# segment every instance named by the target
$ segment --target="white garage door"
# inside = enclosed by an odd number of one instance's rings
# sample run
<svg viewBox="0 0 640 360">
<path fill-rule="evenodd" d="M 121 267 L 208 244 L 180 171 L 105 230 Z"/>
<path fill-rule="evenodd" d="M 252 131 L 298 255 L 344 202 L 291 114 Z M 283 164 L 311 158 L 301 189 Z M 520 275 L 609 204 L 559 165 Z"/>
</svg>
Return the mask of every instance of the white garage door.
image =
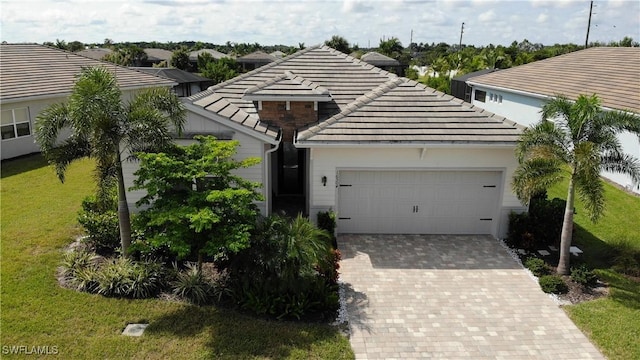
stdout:
<svg viewBox="0 0 640 360">
<path fill-rule="evenodd" d="M 501 172 L 495 171 L 339 171 L 338 205 L 338 232 L 343 233 L 436 234 L 490 234 L 494 223 L 497 219 L 501 177 Z"/>
</svg>

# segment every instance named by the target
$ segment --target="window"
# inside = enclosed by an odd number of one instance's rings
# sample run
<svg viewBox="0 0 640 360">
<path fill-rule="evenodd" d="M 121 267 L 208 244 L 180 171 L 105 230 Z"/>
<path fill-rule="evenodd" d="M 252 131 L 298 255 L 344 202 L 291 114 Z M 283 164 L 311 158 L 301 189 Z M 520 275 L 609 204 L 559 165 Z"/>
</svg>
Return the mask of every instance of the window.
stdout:
<svg viewBox="0 0 640 360">
<path fill-rule="evenodd" d="M 28 108 L 18 108 L 14 109 L 2 110 L 1 115 L 1 136 L 2 140 L 16 138 L 31 135 L 29 112 Z"/>
<path fill-rule="evenodd" d="M 502 103 L 503 98 L 502 95 L 499 95 L 498 98 L 498 103 Z"/>
<path fill-rule="evenodd" d="M 490 100 L 488 101 L 493 102 L 494 100 L 494 94 L 492 93 L 489 94 L 489 98 Z"/>
<path fill-rule="evenodd" d="M 479 90 L 475 90 L 475 93 L 474 98 L 476 101 L 485 102 L 486 100 L 486 92 L 484 91 Z"/>
</svg>

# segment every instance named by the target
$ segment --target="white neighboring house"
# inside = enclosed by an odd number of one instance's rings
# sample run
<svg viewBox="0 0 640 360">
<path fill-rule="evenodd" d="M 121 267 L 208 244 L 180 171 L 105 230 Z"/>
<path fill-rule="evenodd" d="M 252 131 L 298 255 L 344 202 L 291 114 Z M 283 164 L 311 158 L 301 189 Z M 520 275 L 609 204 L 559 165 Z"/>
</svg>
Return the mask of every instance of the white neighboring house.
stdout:
<svg viewBox="0 0 640 360">
<path fill-rule="evenodd" d="M 471 101 L 473 105 L 508 118 L 526 126 L 537 123 L 541 119 L 540 110 L 547 100 L 559 94 L 575 100 L 580 94 L 590 95 L 597 94 L 604 108 L 640 113 L 640 48 L 614 47 L 595 47 L 471 78 L 466 83 L 473 88 Z M 627 132 L 620 134 L 619 139 L 625 152 L 640 159 L 640 138 Z M 603 176 L 632 191 L 640 194 L 640 184 L 634 184 L 629 176 L 613 173 L 603 172 Z"/>
<path fill-rule="evenodd" d="M 173 87 L 175 82 L 162 78 L 57 49 L 35 44 L 1 44 L 0 49 L 0 83 L 1 129 L 1 159 L 8 159 L 41 151 L 34 139 L 34 123 L 38 114 L 52 104 L 66 101 L 82 68 L 99 65 L 112 70 L 123 93 L 123 98 L 128 99 L 138 90 L 150 87 Z"/>
<path fill-rule="evenodd" d="M 241 142 L 237 158 L 255 156 L 262 160 L 261 164 L 242 170 L 241 176 L 263 184 L 262 190 L 265 200 L 256 204 L 264 215 L 270 213 L 284 202 L 299 201 L 302 212 L 315 221 L 317 212 L 332 209 L 338 213 L 338 233 L 379 233 L 488 234 L 505 237 L 509 212 L 525 210 L 511 189 L 510 180 L 517 165 L 513 150 L 523 127 L 510 121 L 413 81 L 398 76 L 325 46 L 314 46 L 270 63 L 183 100 L 188 111 L 184 137 L 196 134 L 212 134 L 221 139 L 235 139 Z M 131 185 L 136 163 L 125 163 L 125 181 Z M 129 192 L 128 200 L 132 206 L 143 193 Z"/>
</svg>

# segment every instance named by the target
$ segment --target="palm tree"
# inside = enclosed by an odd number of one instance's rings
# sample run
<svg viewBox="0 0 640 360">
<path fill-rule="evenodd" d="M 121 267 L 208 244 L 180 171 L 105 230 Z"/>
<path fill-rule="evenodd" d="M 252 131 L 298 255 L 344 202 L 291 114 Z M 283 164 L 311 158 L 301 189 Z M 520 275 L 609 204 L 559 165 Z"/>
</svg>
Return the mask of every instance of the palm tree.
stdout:
<svg viewBox="0 0 640 360">
<path fill-rule="evenodd" d="M 640 181 L 640 161 L 632 156 L 624 153 L 616 135 L 626 130 L 640 135 L 640 117 L 636 114 L 617 111 L 603 111 L 596 95 L 588 96 L 580 94 L 575 103 L 560 95 L 543 105 L 541 122 L 525 130 L 521 136 L 515 152 L 520 164 L 514 173 L 513 188 L 518 198 L 528 202 L 534 194 L 546 189 L 567 175 L 569 180 L 564 218 L 561 236 L 560 255 L 557 272 L 564 275 L 569 273 L 570 251 L 573 228 L 574 200 L 575 190 L 583 202 L 591 221 L 596 222 L 604 211 L 604 201 L 603 186 L 599 174 L 603 170 L 627 174 L 636 182 Z"/>
<path fill-rule="evenodd" d="M 163 148 L 172 142 L 172 129 L 181 132 L 185 121 L 185 110 L 179 99 L 166 88 L 152 88 L 143 90 L 127 103 L 122 101 L 122 94 L 112 73 L 104 67 L 97 66 L 84 69 L 77 80 L 67 103 L 53 104 L 38 115 L 36 125 L 36 141 L 40 146 L 44 157 L 53 165 L 60 180 L 64 182 L 66 168 L 72 161 L 86 157 L 95 159 L 98 184 L 98 196 L 104 196 L 113 185 L 117 184 L 118 192 L 118 212 L 122 251 L 125 257 L 131 241 L 131 227 L 121 163 L 124 151 L 133 154 L 137 152 L 157 150 Z M 70 136 L 61 142 L 58 137 L 68 132 Z"/>
</svg>

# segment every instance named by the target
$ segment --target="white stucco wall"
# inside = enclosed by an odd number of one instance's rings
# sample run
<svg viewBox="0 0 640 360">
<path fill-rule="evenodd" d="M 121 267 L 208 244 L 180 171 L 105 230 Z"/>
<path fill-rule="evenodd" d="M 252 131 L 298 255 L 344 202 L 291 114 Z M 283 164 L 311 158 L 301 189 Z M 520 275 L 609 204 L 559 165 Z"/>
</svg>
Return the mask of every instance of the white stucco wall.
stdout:
<svg viewBox="0 0 640 360">
<path fill-rule="evenodd" d="M 497 90 L 475 85 L 473 89 L 472 98 L 472 104 L 526 126 L 530 126 L 540 121 L 541 117 L 540 111 L 546 101 L 538 97 L 512 93 L 507 91 Z M 640 159 L 640 138 L 630 133 L 626 132 L 619 135 L 618 138 L 622 146 L 623 151 Z M 607 172 L 602 172 L 602 176 L 606 177 L 621 186 L 640 194 L 640 184 L 634 184 L 629 176 L 622 174 Z M 487 91 L 485 102 L 475 100 L 475 90 Z M 502 102 L 489 100 L 491 92 L 495 96 L 502 97 Z"/>
<path fill-rule="evenodd" d="M 423 155 L 422 148 L 401 148 L 397 147 L 377 148 L 315 148 L 311 150 L 310 159 L 311 164 L 309 177 L 310 189 L 309 201 L 310 209 L 310 218 L 315 219 L 318 211 L 323 211 L 331 208 L 338 211 L 337 207 L 337 198 L 336 177 L 340 170 L 402 169 L 407 170 L 495 170 L 503 172 L 503 179 L 500 203 L 500 217 L 495 227 L 495 236 L 505 237 L 508 223 L 507 218 L 510 211 L 521 211 L 525 208 L 511 191 L 511 181 L 517 162 L 513 154 L 513 148 L 474 148 L 470 146 L 466 148 L 427 148 Z M 327 185 L 323 186 L 321 180 L 323 176 L 327 176 Z"/>
<path fill-rule="evenodd" d="M 68 96 L 22 101 L 3 102 L 0 106 L 3 110 L 23 108 L 28 107 L 29 111 L 31 135 L 17 138 L 2 140 L 0 142 L 0 155 L 2 160 L 38 152 L 40 151 L 40 147 L 35 142 L 35 125 L 37 116 L 44 110 L 51 105 L 55 103 L 62 103 L 67 101 Z M 134 90 L 123 91 L 123 100 L 126 101 L 130 100 L 134 93 Z"/>
<path fill-rule="evenodd" d="M 241 143 L 237 149 L 236 160 L 241 160 L 250 157 L 257 157 L 261 159 L 261 163 L 246 169 L 240 169 L 235 173 L 246 179 L 264 184 L 265 167 L 268 166 L 264 158 L 265 144 L 259 140 L 242 133 L 235 131 L 209 119 L 200 115 L 187 111 L 187 121 L 184 128 L 185 132 L 203 132 L 207 133 L 224 132 L 233 132 L 233 140 L 237 140 Z M 146 193 L 142 190 L 128 190 L 133 186 L 134 174 L 139 168 L 139 162 L 135 161 L 125 161 L 123 164 L 123 170 L 125 182 L 125 186 L 127 189 L 127 201 L 132 211 L 137 211 L 136 202 L 142 198 Z M 266 214 L 266 201 L 262 201 L 255 203 L 262 213 Z M 181 145 L 187 145 L 194 140 L 178 140 L 177 143 Z M 258 190 L 264 195 L 268 192 L 264 187 Z"/>
</svg>

